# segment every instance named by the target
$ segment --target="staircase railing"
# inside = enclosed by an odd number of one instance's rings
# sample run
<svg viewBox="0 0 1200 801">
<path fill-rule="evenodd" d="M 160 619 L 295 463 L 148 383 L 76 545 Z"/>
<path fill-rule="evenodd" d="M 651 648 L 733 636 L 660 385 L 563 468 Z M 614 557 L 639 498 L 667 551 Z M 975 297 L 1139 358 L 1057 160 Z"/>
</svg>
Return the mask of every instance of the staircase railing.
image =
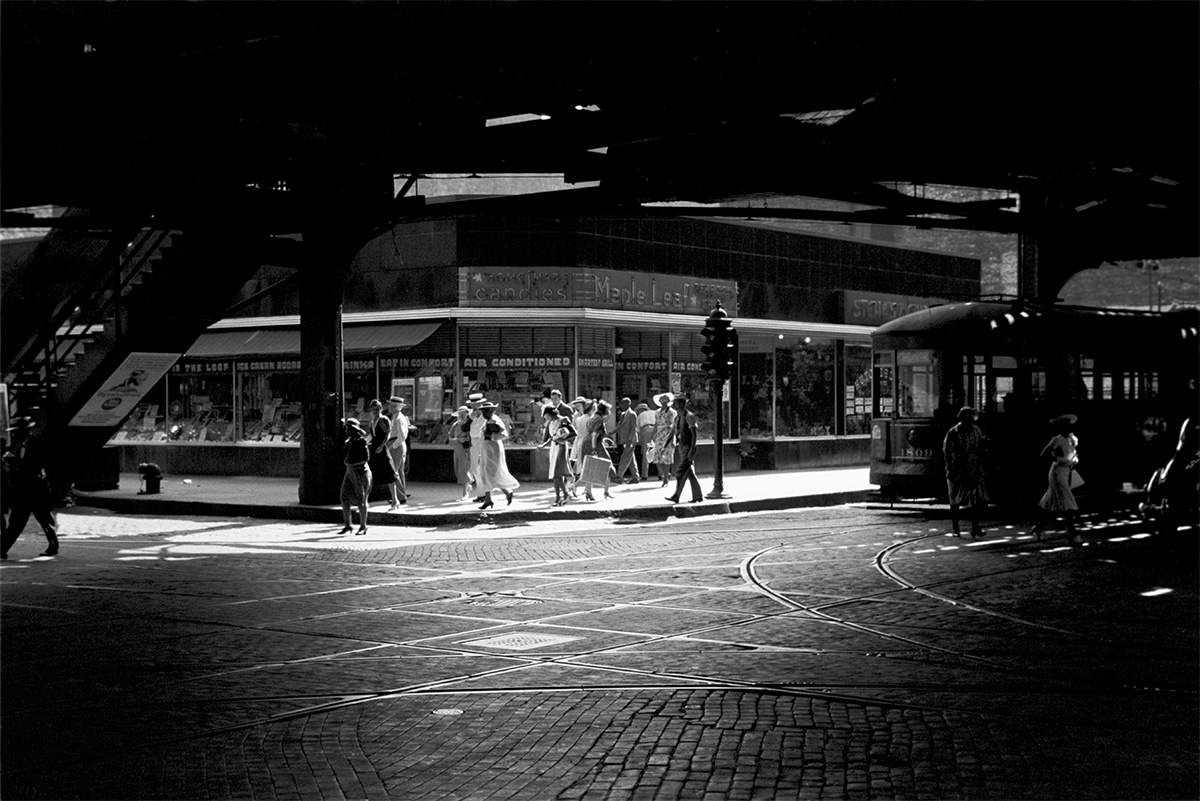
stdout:
<svg viewBox="0 0 1200 801">
<path fill-rule="evenodd" d="M 102 331 L 107 332 L 106 325 L 111 321 L 112 341 L 118 341 L 123 333 L 119 303 L 172 233 L 169 229 L 146 228 L 141 230 L 118 259 L 109 279 L 83 285 L 58 319 L 47 321 L 38 336 L 41 344 L 26 354 L 5 377 L 10 385 L 9 400 L 10 412 L 21 406 L 28 406 L 27 400 L 31 397 L 43 400 L 48 398 L 55 381 L 85 339 Z"/>
</svg>

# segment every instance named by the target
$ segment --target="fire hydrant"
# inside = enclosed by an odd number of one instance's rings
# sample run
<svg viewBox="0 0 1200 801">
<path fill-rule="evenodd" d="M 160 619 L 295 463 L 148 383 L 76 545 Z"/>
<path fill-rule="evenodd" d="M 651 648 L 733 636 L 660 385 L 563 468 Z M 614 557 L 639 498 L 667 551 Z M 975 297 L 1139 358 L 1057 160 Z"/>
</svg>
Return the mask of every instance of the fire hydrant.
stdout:
<svg viewBox="0 0 1200 801">
<path fill-rule="evenodd" d="M 138 494 L 160 494 L 161 488 L 162 472 L 156 463 L 143 463 L 138 466 L 138 471 L 141 476 L 141 486 Z"/>
</svg>

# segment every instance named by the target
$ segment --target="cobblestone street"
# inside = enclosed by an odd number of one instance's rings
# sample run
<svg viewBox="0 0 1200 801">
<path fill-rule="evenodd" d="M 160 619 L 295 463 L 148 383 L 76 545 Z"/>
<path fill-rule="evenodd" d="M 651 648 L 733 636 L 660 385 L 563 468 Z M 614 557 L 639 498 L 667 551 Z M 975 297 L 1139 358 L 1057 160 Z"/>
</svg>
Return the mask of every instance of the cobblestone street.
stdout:
<svg viewBox="0 0 1200 801">
<path fill-rule="evenodd" d="M 454 529 L 385 527 L 366 537 L 337 537 L 337 526 L 213 517 L 129 516 L 79 508 L 62 513 L 63 553 L 57 558 L 33 557 L 40 545 L 29 531 L 0 570 L 3 736 L 2 788 L 4 798 L 307 799 L 1193 798 L 1197 796 L 1197 589 L 1194 532 L 1166 541 L 1130 519 L 1091 520 L 1088 545 L 1033 541 L 1024 526 L 992 523 L 982 541 L 947 537 L 948 523 L 929 513 L 845 506 L 646 523 L 550 520 Z"/>
</svg>

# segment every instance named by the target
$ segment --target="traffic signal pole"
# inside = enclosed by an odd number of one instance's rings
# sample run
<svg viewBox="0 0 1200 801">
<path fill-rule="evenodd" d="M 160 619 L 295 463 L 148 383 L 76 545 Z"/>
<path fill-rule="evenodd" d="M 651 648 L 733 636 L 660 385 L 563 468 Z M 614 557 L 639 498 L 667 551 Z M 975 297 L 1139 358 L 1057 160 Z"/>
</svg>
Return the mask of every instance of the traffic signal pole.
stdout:
<svg viewBox="0 0 1200 801">
<path fill-rule="evenodd" d="M 714 477 L 713 488 L 706 498 L 711 499 L 729 498 L 724 492 L 723 482 L 724 462 L 723 454 L 724 434 L 724 410 L 723 391 L 725 380 L 721 378 L 713 379 L 713 388 L 716 399 L 715 438 L 715 448 Z"/>
<path fill-rule="evenodd" d="M 732 373 L 730 368 L 737 363 L 737 333 L 729 330 L 731 322 L 718 301 L 711 313 L 702 332 L 707 342 L 701 349 L 707 357 L 702 367 L 708 374 L 716 401 L 714 482 L 713 489 L 706 497 L 710 499 L 727 498 L 723 486 L 724 458 L 723 450 L 725 421 L 723 392 L 725 383 Z"/>
</svg>

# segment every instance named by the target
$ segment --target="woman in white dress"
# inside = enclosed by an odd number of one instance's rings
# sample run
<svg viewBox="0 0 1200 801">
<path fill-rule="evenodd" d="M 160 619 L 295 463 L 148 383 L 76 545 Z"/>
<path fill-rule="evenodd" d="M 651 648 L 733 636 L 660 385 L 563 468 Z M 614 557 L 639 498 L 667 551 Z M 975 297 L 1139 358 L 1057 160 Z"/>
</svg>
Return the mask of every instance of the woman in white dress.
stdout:
<svg viewBox="0 0 1200 801">
<path fill-rule="evenodd" d="M 1064 518 L 1068 539 L 1075 539 L 1074 515 L 1079 508 L 1072 489 L 1075 468 L 1078 462 L 1078 438 L 1071 430 L 1077 419 L 1074 414 L 1065 414 L 1050 421 L 1056 432 L 1042 452 L 1041 457 L 1051 456 L 1053 460 L 1048 473 L 1048 486 L 1038 505 L 1046 512 L 1048 518 L 1034 525 L 1031 532 L 1039 542 L 1049 520 L 1060 516 Z M 1082 483 L 1076 479 L 1075 484 Z"/>
<path fill-rule="evenodd" d="M 447 431 L 447 437 L 453 448 L 453 461 L 456 480 L 463 489 L 462 501 L 470 500 L 473 478 L 471 470 L 471 454 L 472 442 L 470 433 L 471 423 L 470 417 L 471 411 L 468 407 L 462 406 L 455 412 Z"/>
<path fill-rule="evenodd" d="M 572 425 L 577 433 L 586 431 L 586 425 L 595 409 L 595 402 L 579 396 L 573 401 L 572 406 L 575 410 L 575 415 L 572 421 Z M 570 450 L 570 463 L 573 474 L 577 477 L 581 475 L 583 463 L 583 436 L 577 436 Z M 579 481 L 577 479 L 572 485 L 571 491 L 572 497 L 577 497 L 576 487 Z"/>
<path fill-rule="evenodd" d="M 489 401 L 484 401 L 479 407 L 484 424 L 481 438 L 476 487 L 484 499 L 480 509 L 487 509 L 494 506 L 491 495 L 493 489 L 500 489 L 510 506 L 513 500 L 513 491 L 521 486 L 508 470 L 503 442 L 508 438 L 508 430 L 504 423 L 495 413 L 497 406 Z"/>
</svg>

